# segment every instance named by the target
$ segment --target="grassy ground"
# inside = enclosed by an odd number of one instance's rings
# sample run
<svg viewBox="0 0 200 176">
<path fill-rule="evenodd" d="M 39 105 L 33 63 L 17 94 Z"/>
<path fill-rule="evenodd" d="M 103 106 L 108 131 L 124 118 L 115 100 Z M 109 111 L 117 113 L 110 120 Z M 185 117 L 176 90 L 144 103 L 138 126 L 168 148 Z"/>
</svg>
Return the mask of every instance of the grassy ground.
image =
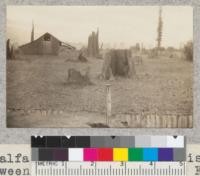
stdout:
<svg viewBox="0 0 200 176">
<path fill-rule="evenodd" d="M 54 56 L 25 56 L 20 60 L 9 60 L 7 63 L 7 121 L 8 127 L 89 127 L 88 123 L 105 123 L 106 101 L 106 97 L 105 86 L 108 81 L 100 80 L 98 77 L 101 72 L 103 61 L 99 59 L 92 59 L 91 57 L 87 63 L 68 61 L 64 57 Z M 116 119 L 118 114 L 134 114 L 146 112 L 150 113 L 167 114 L 165 113 L 186 114 L 192 115 L 193 104 L 192 89 L 193 77 L 192 79 L 193 67 L 192 63 L 179 58 L 171 58 L 163 57 L 155 59 L 151 59 L 147 57 L 143 57 L 143 64 L 136 65 L 137 79 L 117 78 L 111 82 L 112 98 L 112 107 L 113 119 L 111 119 L 111 127 L 119 127 L 123 126 L 120 122 L 126 120 L 123 115 Z M 69 68 L 75 68 L 83 73 L 90 67 L 90 78 L 94 85 L 85 86 L 67 85 L 66 81 Z M 43 116 L 36 113 L 28 113 L 33 110 L 53 112 Z"/>
</svg>

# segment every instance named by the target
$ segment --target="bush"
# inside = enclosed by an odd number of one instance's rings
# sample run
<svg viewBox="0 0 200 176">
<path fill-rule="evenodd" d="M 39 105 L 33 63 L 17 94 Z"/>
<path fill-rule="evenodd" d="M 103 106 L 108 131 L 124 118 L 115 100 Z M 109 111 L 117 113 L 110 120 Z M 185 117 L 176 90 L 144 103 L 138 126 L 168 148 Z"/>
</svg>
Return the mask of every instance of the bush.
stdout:
<svg viewBox="0 0 200 176">
<path fill-rule="evenodd" d="M 187 42 L 184 46 L 183 50 L 186 60 L 193 61 L 193 43 L 194 42 L 191 41 Z"/>
</svg>

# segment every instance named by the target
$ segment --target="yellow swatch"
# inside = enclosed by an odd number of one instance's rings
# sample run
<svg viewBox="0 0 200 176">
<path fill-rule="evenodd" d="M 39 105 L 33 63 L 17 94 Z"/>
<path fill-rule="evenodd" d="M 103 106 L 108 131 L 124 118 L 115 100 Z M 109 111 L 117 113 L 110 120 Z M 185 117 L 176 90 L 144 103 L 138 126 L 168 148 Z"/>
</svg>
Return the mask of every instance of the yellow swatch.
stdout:
<svg viewBox="0 0 200 176">
<path fill-rule="evenodd" d="M 128 148 L 114 148 L 113 151 L 113 161 L 128 161 Z"/>
</svg>

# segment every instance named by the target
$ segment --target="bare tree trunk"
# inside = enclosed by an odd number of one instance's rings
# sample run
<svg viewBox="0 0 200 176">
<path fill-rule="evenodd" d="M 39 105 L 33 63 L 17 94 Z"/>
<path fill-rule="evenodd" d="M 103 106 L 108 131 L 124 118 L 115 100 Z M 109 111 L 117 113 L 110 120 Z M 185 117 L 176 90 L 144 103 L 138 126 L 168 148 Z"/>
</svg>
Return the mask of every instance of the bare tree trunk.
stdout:
<svg viewBox="0 0 200 176">
<path fill-rule="evenodd" d="M 98 36 L 99 34 L 98 30 L 97 33 L 93 32 L 92 33 L 88 38 L 88 56 L 90 56 L 97 57 L 99 54 L 99 40 L 98 42 L 99 38 Z"/>
<path fill-rule="evenodd" d="M 162 14 L 162 9 L 160 6 L 159 11 L 159 18 L 158 22 L 157 35 L 158 35 L 157 38 L 157 53 L 159 56 L 161 46 L 162 38 L 163 25 Z"/>
<path fill-rule="evenodd" d="M 6 43 L 6 53 L 7 59 L 10 59 L 11 57 L 11 52 L 10 43 L 10 39 L 8 39 Z"/>
</svg>

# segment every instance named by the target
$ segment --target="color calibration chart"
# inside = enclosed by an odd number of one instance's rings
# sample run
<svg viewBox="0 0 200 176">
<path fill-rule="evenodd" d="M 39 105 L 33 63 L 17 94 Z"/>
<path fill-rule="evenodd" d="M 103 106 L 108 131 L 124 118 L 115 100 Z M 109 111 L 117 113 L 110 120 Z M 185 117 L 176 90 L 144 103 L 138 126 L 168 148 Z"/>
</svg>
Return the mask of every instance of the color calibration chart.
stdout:
<svg viewBox="0 0 200 176">
<path fill-rule="evenodd" d="M 59 175 L 64 176 L 64 175 L 85 176 L 104 176 L 108 175 L 113 176 L 124 176 L 128 175 L 147 176 L 168 176 L 179 175 L 181 176 L 186 174 L 186 153 L 185 136 L 69 136 L 71 137 L 63 136 L 50 136 L 36 137 L 32 136 L 31 139 L 32 163 L 32 175 L 42 176 L 49 175 L 55 176 Z"/>
</svg>

